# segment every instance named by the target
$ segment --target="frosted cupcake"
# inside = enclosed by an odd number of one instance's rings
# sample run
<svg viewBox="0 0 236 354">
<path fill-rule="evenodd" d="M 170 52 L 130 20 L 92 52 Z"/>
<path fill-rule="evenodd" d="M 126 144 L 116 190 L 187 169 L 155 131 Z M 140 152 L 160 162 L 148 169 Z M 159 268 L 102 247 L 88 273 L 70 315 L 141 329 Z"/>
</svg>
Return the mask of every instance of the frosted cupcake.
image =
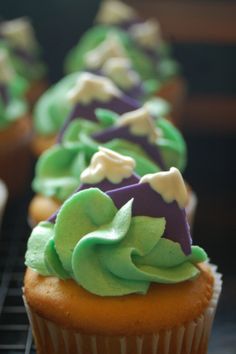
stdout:
<svg viewBox="0 0 236 354">
<path fill-rule="evenodd" d="M 97 113 L 103 121 L 110 122 L 110 126 L 104 129 L 94 121 L 88 121 L 81 118 L 72 120 L 69 124 L 65 123 L 65 128 L 60 135 L 57 145 L 53 146 L 42 154 L 37 163 L 35 177 L 33 181 L 33 188 L 35 192 L 41 196 L 52 198 L 56 204 L 65 200 L 76 188 L 80 182 L 80 174 L 87 167 L 91 160 L 93 154 L 97 152 L 100 145 L 124 155 L 134 158 L 136 163 L 135 172 L 141 176 L 145 174 L 167 169 L 173 165 L 183 170 L 186 162 L 186 147 L 183 138 L 176 128 L 167 120 L 160 118 L 154 121 L 146 108 L 144 107 L 120 116 L 113 112 L 99 109 Z"/>
<path fill-rule="evenodd" d="M 56 142 L 56 137 L 60 130 L 64 131 L 65 128 L 70 121 L 81 117 L 86 120 L 99 123 L 103 127 L 110 123 L 106 121 L 102 121 L 96 113 L 97 108 L 105 110 L 112 110 L 119 114 L 123 114 L 139 107 L 139 102 L 125 95 L 112 81 L 105 77 L 84 72 L 69 75 L 62 80 L 47 91 L 44 94 L 39 100 L 35 108 L 33 116 L 34 122 L 35 138 L 33 144 L 33 152 L 38 156 L 45 150 Z"/>
<path fill-rule="evenodd" d="M 0 38 L 4 45 L 9 49 L 10 55 L 14 68 L 18 74 L 25 78 L 29 83 L 29 87 L 26 94 L 26 97 L 30 104 L 34 104 L 38 98 L 47 87 L 47 83 L 45 79 L 46 68 L 40 58 L 41 50 L 37 41 L 31 24 L 28 18 L 23 17 L 17 19 L 1 22 L 0 27 Z"/>
<path fill-rule="evenodd" d="M 28 113 L 28 107 L 23 97 L 27 85 L 24 79 L 17 75 L 10 63 L 6 50 L 2 48 L 0 51 L 0 178 L 4 180 L 7 185 L 11 197 L 19 196 L 23 191 L 27 181 L 30 165 L 30 153 L 29 146 L 31 138 L 31 126 Z M 20 168 L 17 172 L 17 180 L 16 177 L 16 161 L 20 166 Z"/>
<path fill-rule="evenodd" d="M 38 354 L 75 353 L 131 354 L 135 353 L 148 354 L 206 354 L 208 341 L 212 323 L 221 288 L 220 275 L 206 263 L 207 255 L 200 247 L 191 245 L 191 239 L 184 209 L 186 203 L 187 193 L 179 170 L 171 169 L 170 171 L 144 176 L 139 183 L 104 192 L 97 188 L 86 189 L 72 195 L 62 206 L 59 212 L 53 220 L 41 222 L 33 231 L 29 239 L 26 260 L 27 269 L 24 281 L 24 299 L 31 323 Z"/>
</svg>

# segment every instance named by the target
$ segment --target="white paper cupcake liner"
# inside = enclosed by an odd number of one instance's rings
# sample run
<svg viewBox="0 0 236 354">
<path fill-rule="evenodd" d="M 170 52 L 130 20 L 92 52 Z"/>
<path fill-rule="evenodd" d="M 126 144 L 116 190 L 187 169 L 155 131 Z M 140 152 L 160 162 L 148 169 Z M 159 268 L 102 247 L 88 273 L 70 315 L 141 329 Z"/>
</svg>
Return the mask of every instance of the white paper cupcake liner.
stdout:
<svg viewBox="0 0 236 354">
<path fill-rule="evenodd" d="M 217 266 L 211 266 L 215 279 L 212 297 L 208 306 L 202 315 L 185 325 L 168 330 L 163 330 L 156 334 L 128 337 L 115 336 L 113 337 L 109 336 L 87 335 L 63 328 L 43 318 L 37 314 L 29 307 L 24 297 L 25 305 L 34 334 L 38 354 L 206 354 L 207 350 L 210 333 L 222 286 L 222 278 L 221 274 L 217 273 Z"/>
</svg>

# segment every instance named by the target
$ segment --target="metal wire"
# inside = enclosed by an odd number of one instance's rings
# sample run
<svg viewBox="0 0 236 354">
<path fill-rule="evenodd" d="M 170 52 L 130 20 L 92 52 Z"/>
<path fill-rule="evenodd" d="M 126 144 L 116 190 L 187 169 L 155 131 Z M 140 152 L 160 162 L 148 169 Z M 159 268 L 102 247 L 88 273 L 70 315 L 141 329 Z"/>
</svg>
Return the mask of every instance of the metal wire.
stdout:
<svg viewBox="0 0 236 354">
<path fill-rule="evenodd" d="M 30 231 L 26 222 L 27 200 L 22 200 L 8 208 L 0 237 L 0 354 L 18 354 L 22 353 L 29 354 L 36 354 L 33 344 L 32 335 L 22 298 L 22 289 L 24 270 L 24 256 L 27 239 Z"/>
</svg>

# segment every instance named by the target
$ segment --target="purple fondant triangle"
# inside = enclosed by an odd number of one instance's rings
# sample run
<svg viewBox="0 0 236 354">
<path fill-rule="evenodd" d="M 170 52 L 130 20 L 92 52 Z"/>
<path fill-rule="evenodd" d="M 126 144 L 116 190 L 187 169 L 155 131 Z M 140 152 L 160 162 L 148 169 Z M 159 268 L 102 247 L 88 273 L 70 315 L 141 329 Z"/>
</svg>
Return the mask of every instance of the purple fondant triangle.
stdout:
<svg viewBox="0 0 236 354">
<path fill-rule="evenodd" d="M 186 217 L 185 209 L 180 209 L 176 201 L 167 204 L 163 199 L 160 194 L 156 192 L 150 187 L 148 183 L 142 183 L 128 186 L 106 192 L 112 199 L 119 210 L 126 202 L 133 198 L 134 198 L 132 209 L 132 216 L 139 216 L 162 217 L 166 218 L 166 226 L 164 236 L 169 239 L 180 244 L 183 251 L 186 255 L 191 254 L 191 238 L 189 226 Z"/>
<path fill-rule="evenodd" d="M 120 183 L 115 184 L 106 179 L 96 184 L 81 184 L 80 187 L 73 193 L 76 193 L 82 190 L 84 190 L 90 188 L 98 188 L 104 192 L 123 187 L 138 183 L 140 179 L 136 174 L 133 174 L 131 177 L 123 179 Z M 60 208 L 53 214 L 53 215 L 49 217 L 48 221 L 52 222 L 50 223 L 55 223 L 56 218 Z"/>
<path fill-rule="evenodd" d="M 137 109 L 141 107 L 140 103 L 134 99 L 125 95 L 120 96 L 122 97 L 116 97 L 112 98 L 109 102 L 103 102 L 95 100 L 87 105 L 80 104 L 76 104 L 75 106 L 66 120 L 58 136 L 58 142 L 60 143 L 62 139 L 64 133 L 69 124 L 74 120 L 78 118 L 82 118 L 88 120 L 96 122 L 97 118 L 95 112 L 97 108 L 101 108 L 105 109 L 110 110 L 118 114 L 123 114 Z"/>
<path fill-rule="evenodd" d="M 157 163 L 163 171 L 164 170 L 167 169 L 166 168 L 163 160 L 157 145 L 149 143 L 149 142 L 146 136 L 140 136 L 132 134 L 129 127 L 127 126 L 114 126 L 92 135 L 92 136 L 95 140 L 99 142 L 104 143 L 116 138 L 123 139 L 132 142 L 141 146 L 151 159 Z"/>
</svg>

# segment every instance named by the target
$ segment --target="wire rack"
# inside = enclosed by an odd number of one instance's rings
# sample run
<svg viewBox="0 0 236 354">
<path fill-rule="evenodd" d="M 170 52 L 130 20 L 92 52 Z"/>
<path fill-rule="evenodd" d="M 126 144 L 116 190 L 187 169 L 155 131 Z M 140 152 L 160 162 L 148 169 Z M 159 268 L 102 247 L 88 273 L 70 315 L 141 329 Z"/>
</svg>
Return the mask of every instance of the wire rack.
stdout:
<svg viewBox="0 0 236 354">
<path fill-rule="evenodd" d="M 23 353 L 28 354 L 32 354 L 36 353 L 33 344 L 31 329 L 28 320 L 23 303 L 22 296 L 22 289 L 24 270 L 24 256 L 26 243 L 30 230 L 27 225 L 26 218 L 28 199 L 26 198 L 15 203 L 9 207 L 6 213 L 0 237 L 0 354 L 18 354 Z"/>
</svg>

